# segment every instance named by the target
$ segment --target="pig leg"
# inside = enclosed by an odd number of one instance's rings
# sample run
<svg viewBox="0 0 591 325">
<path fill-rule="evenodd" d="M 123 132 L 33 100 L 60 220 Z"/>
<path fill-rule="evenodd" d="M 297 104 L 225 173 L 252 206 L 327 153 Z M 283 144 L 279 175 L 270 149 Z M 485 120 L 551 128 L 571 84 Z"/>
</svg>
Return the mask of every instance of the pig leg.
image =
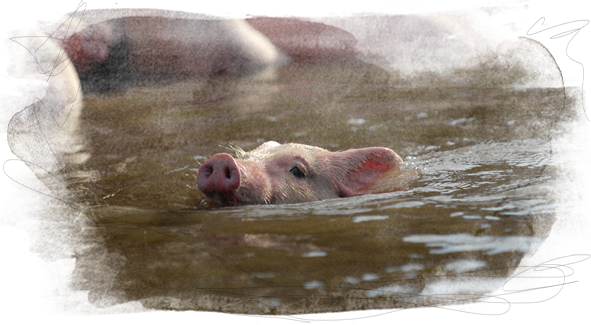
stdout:
<svg viewBox="0 0 591 325">
<path fill-rule="evenodd" d="M 203 74 L 219 72 L 231 72 L 241 70 L 259 68 L 287 63 L 290 59 L 286 54 L 275 46 L 264 36 L 249 25 L 242 16 L 216 16 L 198 12 L 147 8 L 109 8 L 109 12 L 121 16 L 125 22 L 126 40 L 128 47 L 126 66 L 133 71 L 143 73 L 178 74 Z"/>
<path fill-rule="evenodd" d="M 52 41 L 48 37 L 39 27 L 34 24 L 28 28 L 6 31 L 7 37 L 2 37 L 2 46 L 6 47 L 8 58 L 8 65 L 5 71 L 4 79 L 15 82 L 11 91 L 12 95 L 2 94 L 0 101 L 0 116 L 9 117 L 25 112 L 33 113 L 33 107 L 37 107 L 37 112 L 47 109 L 54 113 L 61 111 L 68 106 L 75 109 L 82 104 L 82 92 L 78 75 L 63 50 Z M 4 11 L 3 3 L 0 1 L 0 14 Z M 26 80 L 26 82 L 22 81 L 16 84 L 15 80 Z M 13 95 L 17 93 L 21 95 Z"/>
<path fill-rule="evenodd" d="M 434 54 L 464 50 L 480 51 L 487 50 L 506 50 L 512 47 L 516 40 L 505 37 L 506 31 L 501 23 L 473 5 L 459 0 L 439 0 L 435 1 L 417 0 L 374 0 L 367 2 L 276 2 L 274 16 L 256 15 L 246 15 L 247 21 L 290 55 L 297 57 L 377 56 Z"/>
<path fill-rule="evenodd" d="M 59 45 L 64 49 L 74 64 L 78 73 L 84 73 L 90 71 L 93 67 L 107 59 L 113 39 L 113 30 L 110 23 L 103 19 L 96 19 L 89 23 L 79 18 L 64 14 L 57 19 L 45 21 L 46 20 L 39 20 L 34 22 L 40 27 Z"/>
</svg>

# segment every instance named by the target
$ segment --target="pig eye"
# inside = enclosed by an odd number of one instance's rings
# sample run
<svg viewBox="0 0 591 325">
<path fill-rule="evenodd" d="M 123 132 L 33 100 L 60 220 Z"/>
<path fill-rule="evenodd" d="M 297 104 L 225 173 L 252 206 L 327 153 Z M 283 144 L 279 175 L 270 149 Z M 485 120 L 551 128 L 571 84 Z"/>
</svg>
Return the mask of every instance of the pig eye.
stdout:
<svg viewBox="0 0 591 325">
<path fill-rule="evenodd" d="M 294 166 L 290 171 L 296 178 L 298 178 L 302 179 L 306 177 L 304 173 L 298 166 Z"/>
</svg>

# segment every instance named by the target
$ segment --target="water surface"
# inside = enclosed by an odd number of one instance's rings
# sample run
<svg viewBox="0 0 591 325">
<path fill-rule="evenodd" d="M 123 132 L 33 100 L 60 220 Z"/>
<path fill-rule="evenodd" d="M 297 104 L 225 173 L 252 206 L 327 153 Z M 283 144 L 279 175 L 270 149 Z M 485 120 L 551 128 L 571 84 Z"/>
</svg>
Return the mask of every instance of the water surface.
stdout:
<svg viewBox="0 0 591 325">
<path fill-rule="evenodd" d="M 139 301 L 150 308 L 208 310 L 228 312 L 274 314 L 322 312 L 383 308 L 401 308 L 467 302 L 501 286 L 523 257 L 548 235 L 557 207 L 549 194 L 555 174 L 550 141 L 569 117 L 570 98 L 564 89 L 437 87 L 406 87 L 398 78 L 375 66 L 357 61 L 316 64 L 293 64 L 252 77 L 197 79 L 86 95 L 80 125 L 79 149 L 63 158 L 67 163 L 63 176 L 75 201 L 85 206 L 84 245 L 78 249 L 73 284 L 79 290 L 90 290 L 89 299 L 97 306 Z M 232 145 L 249 150 L 268 140 L 303 143 L 333 150 L 378 146 L 390 147 L 402 157 L 407 189 L 396 192 L 299 204 L 271 206 L 218 207 L 197 190 L 195 181 L 200 162 L 216 152 L 233 153 Z"/>
</svg>

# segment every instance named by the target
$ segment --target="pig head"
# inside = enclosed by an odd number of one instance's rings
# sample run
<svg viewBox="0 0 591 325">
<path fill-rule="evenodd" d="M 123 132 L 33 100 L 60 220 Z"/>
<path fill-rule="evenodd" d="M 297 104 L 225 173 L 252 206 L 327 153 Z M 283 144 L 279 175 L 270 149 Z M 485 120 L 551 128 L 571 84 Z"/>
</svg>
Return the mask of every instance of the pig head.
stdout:
<svg viewBox="0 0 591 325">
<path fill-rule="evenodd" d="M 398 166 L 403 160 L 391 149 L 376 147 L 348 150 L 340 152 L 331 152 L 321 148 L 299 144 L 282 144 L 270 141 L 247 153 L 243 153 L 236 159 L 225 153 L 215 154 L 202 164 L 198 172 L 197 180 L 198 188 L 212 200 L 222 205 L 273 204 L 295 203 L 383 192 L 385 188 L 380 183 L 381 178 L 399 169 Z"/>
</svg>

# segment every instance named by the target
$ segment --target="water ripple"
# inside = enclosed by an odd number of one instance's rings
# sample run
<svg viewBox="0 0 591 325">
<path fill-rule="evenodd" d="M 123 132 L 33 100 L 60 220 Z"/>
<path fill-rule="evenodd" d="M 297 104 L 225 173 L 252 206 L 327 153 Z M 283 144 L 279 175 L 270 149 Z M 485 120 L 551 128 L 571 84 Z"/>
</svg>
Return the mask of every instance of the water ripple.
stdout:
<svg viewBox="0 0 591 325">
<path fill-rule="evenodd" d="M 445 254 L 458 252 L 475 251 L 481 251 L 488 255 L 492 255 L 507 252 L 527 252 L 532 241 L 532 237 L 520 236 L 507 236 L 503 237 L 489 236 L 474 236 L 463 233 L 458 234 L 442 235 L 436 235 L 432 234 L 426 235 L 413 235 L 404 237 L 402 241 L 413 243 L 423 243 L 427 247 L 438 247 L 430 249 L 429 253 L 434 254 Z"/>
</svg>

